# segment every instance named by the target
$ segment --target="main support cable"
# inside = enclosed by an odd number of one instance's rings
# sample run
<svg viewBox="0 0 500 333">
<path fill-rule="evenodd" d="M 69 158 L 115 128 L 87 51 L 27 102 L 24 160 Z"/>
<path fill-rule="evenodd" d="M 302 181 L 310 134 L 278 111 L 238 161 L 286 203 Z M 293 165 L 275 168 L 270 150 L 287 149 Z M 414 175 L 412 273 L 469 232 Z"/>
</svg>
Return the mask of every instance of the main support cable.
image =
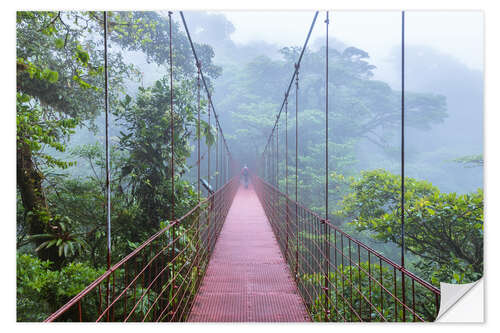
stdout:
<svg viewBox="0 0 500 333">
<path fill-rule="evenodd" d="M 287 89 L 285 93 L 285 97 L 282 103 L 276 120 L 270 135 L 265 146 L 264 151 L 266 150 L 269 144 L 271 137 L 274 132 L 277 122 L 278 122 L 285 104 L 285 102 L 289 93 L 296 75 L 298 75 L 297 71 L 298 69 L 296 68 L 292 76 Z M 305 41 L 298 59 L 296 63 L 300 66 L 301 61 L 304 53 L 306 49 L 313 29 L 319 12 L 317 11 L 316 10 L 313 20 L 309 29 L 308 34 Z"/>
<path fill-rule="evenodd" d="M 264 177 L 267 173 L 269 161 L 266 158 L 266 152 L 277 128 L 278 124 L 283 108 L 288 106 L 288 98 L 292 85 L 295 79 L 296 91 L 296 128 L 295 143 L 296 150 L 295 181 L 295 200 L 298 201 L 298 73 L 301 62 L 306 49 L 319 12 L 317 10 L 315 13 L 305 41 L 298 59 L 295 65 L 295 70 L 291 78 L 285 93 L 285 97 L 282 103 L 272 130 L 262 153 L 262 157 L 264 161 L 265 173 Z M 298 223 L 298 208 L 296 204 L 295 211 L 296 236 L 295 253 L 295 278 L 298 278 L 298 231 L 299 224 Z M 285 129 L 286 143 L 285 160 L 286 158 L 285 167 L 286 169 L 285 174 L 286 180 L 287 202 L 288 200 L 288 136 L 287 119 L 286 122 Z M 287 205 L 287 226 L 289 218 L 288 205 Z M 288 233 L 287 238 L 286 246 L 288 249 Z"/>
<path fill-rule="evenodd" d="M 221 136 L 223 140 L 226 149 L 229 155 L 231 160 L 232 160 L 230 151 L 219 121 L 218 115 L 216 112 L 212 102 L 212 96 L 211 96 L 209 88 L 202 70 L 200 69 L 201 78 L 206 91 L 209 103 L 211 106 L 216 122 L 216 124 L 221 131 Z M 190 35 L 184 15 L 182 11 L 180 11 L 181 18 L 188 38 L 193 54 L 197 63 L 199 63 L 199 59 L 198 57 L 192 41 L 191 35 Z"/>
</svg>

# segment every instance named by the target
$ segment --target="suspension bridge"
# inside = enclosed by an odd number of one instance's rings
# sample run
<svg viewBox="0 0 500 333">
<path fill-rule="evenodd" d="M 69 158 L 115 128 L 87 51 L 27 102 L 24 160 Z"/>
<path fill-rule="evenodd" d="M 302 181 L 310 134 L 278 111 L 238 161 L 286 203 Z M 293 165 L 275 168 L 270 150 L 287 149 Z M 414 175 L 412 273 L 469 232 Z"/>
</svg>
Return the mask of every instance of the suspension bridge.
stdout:
<svg viewBox="0 0 500 333">
<path fill-rule="evenodd" d="M 214 116 L 217 136 L 215 142 L 215 167 L 211 174 L 210 144 L 206 156 L 207 169 L 206 198 L 201 197 L 201 136 L 197 135 L 197 184 L 198 204 L 183 216 L 177 218 L 172 211 L 170 223 L 116 263 L 111 263 L 110 183 L 109 162 L 107 159 L 108 270 L 47 318 L 46 322 L 61 321 L 190 322 L 253 322 L 362 321 L 374 322 L 397 321 L 433 321 L 439 311 L 440 291 L 405 268 L 403 243 L 400 263 L 396 263 L 343 231 L 325 216 L 321 216 L 301 204 L 298 199 L 299 102 L 298 97 L 300 64 L 319 13 L 315 14 L 272 130 L 256 168 L 250 175 L 250 186 L 246 188 L 240 185 L 240 165 L 232 156 L 223 133 L 184 15 L 179 12 L 192 50 L 197 72 L 198 128 L 200 134 L 201 92 L 203 87 L 208 100 L 208 124 Z M 289 174 L 288 103 L 295 85 L 295 177 Z M 326 107 L 325 180 L 328 194 L 328 39 L 329 15 L 325 12 L 326 37 L 325 96 Z M 106 153 L 109 158 L 107 71 L 107 26 L 104 12 L 105 69 Z M 402 123 L 402 179 L 404 179 L 404 11 L 402 17 Z M 172 42 L 170 37 L 170 116 L 174 117 Z M 285 142 L 280 143 L 278 134 L 280 117 L 284 117 Z M 285 174 L 281 176 L 278 170 L 280 159 L 285 165 Z M 404 211 L 401 213 L 401 236 L 404 241 Z M 175 164 L 173 150 L 175 142 L 171 142 L 171 166 Z M 285 183 L 285 192 L 279 189 L 280 181 Z M 171 138 L 175 138 L 173 124 L 171 120 Z M 328 196 L 325 194 L 325 206 L 328 213 Z M 400 204 L 404 208 L 404 195 Z M 172 196 L 172 208 L 176 199 Z M 173 180 L 176 176 L 171 167 Z M 289 189 L 296 193 L 290 196 Z"/>
</svg>

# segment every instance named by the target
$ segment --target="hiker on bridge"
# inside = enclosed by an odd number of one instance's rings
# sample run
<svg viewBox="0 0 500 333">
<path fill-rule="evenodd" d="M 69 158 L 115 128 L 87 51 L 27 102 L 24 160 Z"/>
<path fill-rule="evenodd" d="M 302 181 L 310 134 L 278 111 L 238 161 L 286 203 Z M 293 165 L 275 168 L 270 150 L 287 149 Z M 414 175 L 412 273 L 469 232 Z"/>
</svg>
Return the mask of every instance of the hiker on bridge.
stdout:
<svg viewBox="0 0 500 333">
<path fill-rule="evenodd" d="M 248 188 L 248 182 L 249 170 L 246 164 L 245 164 L 243 168 L 242 167 L 241 176 L 243 177 L 245 188 Z"/>
</svg>

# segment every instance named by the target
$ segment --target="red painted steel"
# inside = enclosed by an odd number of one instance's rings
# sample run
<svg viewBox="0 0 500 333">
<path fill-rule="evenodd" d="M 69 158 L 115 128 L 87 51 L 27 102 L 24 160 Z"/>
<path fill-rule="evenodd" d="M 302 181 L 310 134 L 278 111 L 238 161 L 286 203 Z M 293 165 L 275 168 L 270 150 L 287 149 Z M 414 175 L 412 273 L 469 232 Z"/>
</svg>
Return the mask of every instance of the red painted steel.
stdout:
<svg viewBox="0 0 500 333">
<path fill-rule="evenodd" d="M 283 258 L 269 222 L 254 190 L 251 184 L 248 189 L 240 187 L 233 202 L 213 253 L 206 273 L 194 302 L 189 321 L 198 322 L 296 322 L 311 321 L 290 272 Z"/>
<path fill-rule="evenodd" d="M 192 304 L 209 260 L 212 249 L 209 243 L 210 239 L 217 240 L 237 189 L 239 180 L 233 178 L 216 192 L 200 203 L 178 220 L 173 221 L 166 227 L 159 231 L 121 260 L 45 320 L 47 322 L 60 321 L 186 321 Z"/>
<path fill-rule="evenodd" d="M 297 270 L 297 286 L 312 320 L 345 321 L 432 321 L 438 315 L 440 291 L 431 284 L 347 234 L 331 223 L 290 198 L 281 192 L 277 188 L 258 177 L 253 177 L 257 194 L 290 268 Z M 288 226 L 287 218 L 291 220 Z"/>
</svg>

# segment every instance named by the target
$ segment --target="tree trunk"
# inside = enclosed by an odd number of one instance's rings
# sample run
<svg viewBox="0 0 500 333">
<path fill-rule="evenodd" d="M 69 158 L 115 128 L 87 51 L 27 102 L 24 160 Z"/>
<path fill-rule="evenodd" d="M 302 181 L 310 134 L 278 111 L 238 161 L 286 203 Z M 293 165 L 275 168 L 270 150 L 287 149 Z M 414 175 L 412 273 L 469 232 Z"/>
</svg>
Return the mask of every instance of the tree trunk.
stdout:
<svg viewBox="0 0 500 333">
<path fill-rule="evenodd" d="M 20 192 L 23 206 L 25 211 L 27 234 L 32 235 L 47 233 L 50 231 L 49 226 L 50 215 L 44 194 L 42 188 L 43 174 L 36 169 L 33 161 L 30 146 L 19 140 L 17 142 L 17 185 Z M 62 265 L 63 258 L 59 256 L 57 247 L 54 246 L 48 249 L 42 249 L 37 252 L 38 257 L 44 260 L 49 260 L 53 262 L 56 269 Z M 37 247 L 45 241 L 42 239 L 37 239 L 35 243 Z"/>
</svg>

